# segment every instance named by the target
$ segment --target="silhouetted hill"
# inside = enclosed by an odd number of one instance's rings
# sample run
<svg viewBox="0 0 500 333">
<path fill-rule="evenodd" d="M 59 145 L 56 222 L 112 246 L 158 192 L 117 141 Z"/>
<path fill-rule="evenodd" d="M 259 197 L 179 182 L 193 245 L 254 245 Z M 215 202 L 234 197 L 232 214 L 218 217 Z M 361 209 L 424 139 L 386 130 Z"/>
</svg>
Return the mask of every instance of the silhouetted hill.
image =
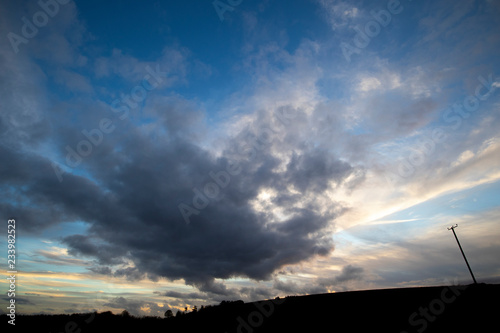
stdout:
<svg viewBox="0 0 500 333">
<path fill-rule="evenodd" d="M 498 331 L 498 322 L 500 285 L 480 285 L 429 287 L 362 291 L 287 297 L 283 299 L 246 303 L 239 301 L 222 303 L 168 319 L 151 317 L 138 318 L 112 314 L 108 312 L 88 314 L 16 316 L 16 327 L 9 325 L 7 315 L 0 316 L 3 326 L 9 326 L 7 331 L 68 333 L 141 331 L 152 332 L 234 332 L 243 333 L 266 332 L 318 332 L 322 331 L 341 332 L 441 332 L 483 332 Z"/>
</svg>

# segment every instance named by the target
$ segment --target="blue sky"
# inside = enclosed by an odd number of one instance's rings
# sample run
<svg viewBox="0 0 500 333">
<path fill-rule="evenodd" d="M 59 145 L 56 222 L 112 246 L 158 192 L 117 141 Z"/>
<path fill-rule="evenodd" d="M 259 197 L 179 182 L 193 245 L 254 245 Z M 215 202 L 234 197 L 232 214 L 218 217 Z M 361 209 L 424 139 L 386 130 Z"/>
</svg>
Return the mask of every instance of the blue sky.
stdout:
<svg viewBox="0 0 500 333">
<path fill-rule="evenodd" d="M 344 1 L 340 0 L 254 1 L 44 1 L 7 1 L 0 4 L 0 95 L 1 217 L 17 219 L 17 228 L 20 313 L 68 313 L 94 310 L 120 312 L 125 308 L 135 315 L 162 315 L 165 311 L 235 299 L 250 301 L 280 296 L 338 291 L 471 282 L 469 274 L 448 226 L 459 223 L 456 230 L 479 282 L 498 283 L 500 160 L 500 78 L 498 21 L 500 5 L 489 0 L 431 1 Z M 0 245 L 6 249 L 6 227 Z M 6 270 L 6 250 L 0 267 Z"/>
</svg>

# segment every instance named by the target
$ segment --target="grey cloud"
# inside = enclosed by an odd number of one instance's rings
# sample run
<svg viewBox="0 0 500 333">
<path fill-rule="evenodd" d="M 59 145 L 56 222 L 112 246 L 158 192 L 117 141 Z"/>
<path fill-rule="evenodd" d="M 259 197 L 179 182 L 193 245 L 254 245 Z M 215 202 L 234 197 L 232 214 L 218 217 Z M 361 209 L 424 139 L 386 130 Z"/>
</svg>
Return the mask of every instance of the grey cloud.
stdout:
<svg viewBox="0 0 500 333">
<path fill-rule="evenodd" d="M 337 184 L 343 180 L 348 175 L 352 172 L 352 167 L 347 163 L 341 161 L 330 155 L 327 151 L 317 150 L 313 150 L 300 155 L 294 153 L 287 167 L 287 174 L 285 177 L 302 192 L 309 190 L 320 192 L 326 190 L 329 186 L 329 182 L 333 182 Z"/>
<path fill-rule="evenodd" d="M 430 98 L 423 98 L 413 101 L 407 96 L 402 96 L 395 98 L 399 101 L 394 102 L 394 96 L 385 96 L 374 97 L 371 101 L 369 109 L 365 115 L 367 120 L 366 124 L 383 131 L 380 133 L 386 133 L 386 139 L 390 136 L 397 136 L 411 132 L 428 124 L 439 110 L 437 102 Z M 402 101 L 404 97 L 408 102 Z"/>
<path fill-rule="evenodd" d="M 226 296 L 231 294 L 231 290 L 226 287 L 223 283 L 217 282 L 213 280 L 208 280 L 210 281 L 205 282 L 202 284 L 197 286 L 200 291 L 205 292 L 209 294 Z"/>
<path fill-rule="evenodd" d="M 95 273 L 100 274 L 107 275 L 111 275 L 112 273 L 112 271 L 110 267 L 106 266 L 92 266 L 94 267 L 90 267 L 89 270 Z"/>
<path fill-rule="evenodd" d="M 343 283 L 347 281 L 356 280 L 362 279 L 364 271 L 363 267 L 359 267 L 351 265 L 347 265 L 342 268 L 341 274 L 334 278 L 334 284 L 338 284 Z"/>
<path fill-rule="evenodd" d="M 201 302 L 205 304 L 216 304 L 224 300 L 236 300 L 241 298 L 241 296 L 244 292 L 239 291 L 235 289 L 226 289 L 224 285 L 225 293 L 215 293 L 205 290 L 202 292 L 179 292 L 175 291 L 159 292 L 153 292 L 158 295 L 167 297 L 166 302 L 171 306 L 180 306 L 184 307 L 185 304 L 197 304 Z"/>
<path fill-rule="evenodd" d="M 196 292 L 190 293 L 184 293 L 173 291 L 169 291 L 161 294 L 163 296 L 181 299 L 205 299 L 206 297 L 206 295 L 201 293 L 194 293 Z"/>
<path fill-rule="evenodd" d="M 311 294 L 326 293 L 329 289 L 342 290 L 347 289 L 346 284 L 355 281 L 359 281 L 365 278 L 365 271 L 362 267 L 351 265 L 345 265 L 338 275 L 330 278 L 326 277 L 318 278 L 312 283 L 305 285 L 294 282 L 275 279 L 272 287 L 286 294 L 292 294 L 296 295 L 301 294 Z"/>
<path fill-rule="evenodd" d="M 273 286 L 274 288 L 278 290 L 286 293 L 293 294 L 297 293 L 301 288 L 296 284 L 298 283 L 289 282 L 285 282 L 281 280 L 275 280 Z"/>
<path fill-rule="evenodd" d="M 62 239 L 62 242 L 67 245 L 69 250 L 68 253 L 76 256 L 80 255 L 85 256 L 98 258 L 100 264 L 117 264 L 122 263 L 118 258 L 123 254 L 123 250 L 117 247 L 104 244 L 96 244 L 91 241 L 89 236 L 79 235 L 71 235 L 73 236 L 68 236 Z M 100 270 L 101 272 L 104 270 Z"/>
<path fill-rule="evenodd" d="M 29 305 L 33 305 L 36 303 L 31 302 L 28 298 L 20 297 L 16 297 L 15 300 L 16 304 Z M 6 297 L 5 298 L 1 298 L 8 303 L 11 299 Z"/>
<path fill-rule="evenodd" d="M 113 274 L 115 276 L 120 277 L 124 277 L 128 280 L 130 281 L 134 281 L 142 279 L 146 276 L 146 273 L 142 272 L 141 272 L 136 268 L 138 267 L 127 267 L 125 268 L 120 268 L 115 270 Z M 150 279 L 155 281 L 157 280 L 157 276 L 153 274 L 148 276 Z"/>
<path fill-rule="evenodd" d="M 241 296 L 246 296 L 248 300 L 262 300 L 274 298 L 278 295 L 274 293 L 268 288 L 262 287 L 243 287 L 238 290 L 238 295 Z"/>
<path fill-rule="evenodd" d="M 102 305 L 110 307 L 114 309 L 120 309 L 127 310 L 131 315 L 138 316 L 142 316 L 146 314 L 150 316 L 163 316 L 164 312 L 169 308 L 167 307 L 160 307 L 154 302 L 134 300 L 122 297 L 117 297 L 112 299 L 108 302 Z M 145 313 L 141 308 L 146 308 L 144 307 L 150 308 L 149 313 Z"/>
</svg>

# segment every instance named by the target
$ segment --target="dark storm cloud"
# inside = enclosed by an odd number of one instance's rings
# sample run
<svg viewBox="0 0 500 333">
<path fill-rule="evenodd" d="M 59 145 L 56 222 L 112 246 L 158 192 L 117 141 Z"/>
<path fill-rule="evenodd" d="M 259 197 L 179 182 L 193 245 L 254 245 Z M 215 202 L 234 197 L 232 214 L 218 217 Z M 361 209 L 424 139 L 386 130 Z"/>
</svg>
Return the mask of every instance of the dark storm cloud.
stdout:
<svg viewBox="0 0 500 333">
<path fill-rule="evenodd" d="M 299 155 L 293 154 L 292 158 L 287 167 L 287 173 L 285 177 L 302 192 L 309 190 L 320 192 L 326 190 L 329 186 L 329 181 L 337 184 L 341 183 L 352 171 L 352 167 L 347 163 L 339 160 L 331 156 L 327 151 L 317 150 L 313 150 Z"/>
<path fill-rule="evenodd" d="M 240 158 L 241 174 L 233 177 L 229 183 L 199 214 L 190 216 L 191 224 L 186 224 L 178 208 L 179 203 L 192 204 L 193 189 L 213 181 L 208 173 L 225 169 L 230 160 L 224 155 L 217 158 L 184 135 L 192 130 L 192 118 L 200 118 L 200 114 L 180 104 L 164 105 L 158 112 L 167 123 L 174 118 L 178 126 L 154 142 L 127 122 L 124 127 L 130 129 L 124 133 L 119 131 L 109 136 L 81 166 L 89 178 L 64 172 L 62 182 L 58 181 L 50 161 L 33 154 L 16 151 L 0 146 L 0 155 L 6 163 L 2 164 L 2 185 L 11 192 L 10 199 L 1 201 L 2 212 L 14 212 L 29 230 L 34 231 L 58 222 L 80 220 L 89 222 L 89 234 L 67 236 L 63 240 L 70 254 L 95 259 L 97 264 L 91 271 L 134 279 L 166 277 L 170 279 L 181 279 L 212 295 L 228 296 L 234 293 L 213 279 L 243 276 L 258 280 L 269 279 L 274 271 L 285 265 L 301 262 L 318 253 L 326 254 L 334 248 L 326 228 L 341 211 L 341 207 L 333 202 L 332 209 L 324 211 L 313 200 L 303 201 L 312 194 L 321 195 L 330 184 L 338 185 L 356 169 L 320 150 L 302 151 L 296 150 L 282 172 L 275 170 L 283 162 L 273 154 L 273 149 L 294 145 L 294 141 L 276 138 L 255 151 L 255 158 Z M 270 212 L 255 210 L 251 203 L 262 188 L 274 188 L 278 194 L 273 199 L 274 203 L 285 209 L 288 216 L 283 222 L 270 224 Z M 62 142 L 72 142 L 79 132 L 67 130 Z M 112 269 L 108 266 L 122 263 L 127 259 L 136 266 Z M 263 118 L 252 125 L 261 128 L 266 123 Z M 249 143 L 235 139 L 235 144 L 244 145 Z M 291 133 L 279 132 L 280 137 L 287 137 Z M 290 184 L 299 192 L 289 192 Z"/>
</svg>

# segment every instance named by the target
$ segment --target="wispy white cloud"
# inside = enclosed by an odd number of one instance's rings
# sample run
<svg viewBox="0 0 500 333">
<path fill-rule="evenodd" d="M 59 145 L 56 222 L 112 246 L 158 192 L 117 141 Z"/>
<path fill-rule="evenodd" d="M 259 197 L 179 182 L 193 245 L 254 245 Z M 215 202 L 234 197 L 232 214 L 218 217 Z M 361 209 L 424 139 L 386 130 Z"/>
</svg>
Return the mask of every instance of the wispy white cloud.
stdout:
<svg viewBox="0 0 500 333">
<path fill-rule="evenodd" d="M 333 30 L 344 29 L 352 26 L 354 22 L 362 16 L 362 9 L 357 2 L 349 1 L 327 0 L 317 0 L 317 1 L 324 11 L 325 16 L 327 21 Z"/>
</svg>

